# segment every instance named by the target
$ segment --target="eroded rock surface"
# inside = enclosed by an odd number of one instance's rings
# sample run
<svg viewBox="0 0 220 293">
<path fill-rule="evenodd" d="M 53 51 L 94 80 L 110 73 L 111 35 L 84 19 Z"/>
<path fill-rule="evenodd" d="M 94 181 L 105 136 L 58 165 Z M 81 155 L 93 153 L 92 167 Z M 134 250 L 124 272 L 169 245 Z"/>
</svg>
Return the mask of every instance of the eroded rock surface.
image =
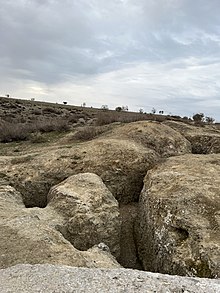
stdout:
<svg viewBox="0 0 220 293">
<path fill-rule="evenodd" d="M 84 267 L 99 267 L 116 268 L 120 266 L 112 256 L 108 250 L 96 246 L 86 251 L 82 252 L 78 250 L 67 240 L 63 236 L 56 228 L 60 223 L 63 223 L 63 218 L 53 209 L 48 207 L 44 209 L 35 208 L 31 209 L 26 209 L 22 201 L 21 195 L 11 186 L 3 185 L 0 189 L 0 267 L 3 268 L 22 263 L 36 264 L 41 263 L 60 264 L 64 265 Z"/>
<path fill-rule="evenodd" d="M 220 277 L 220 198 L 219 194 L 220 180 L 220 155 L 186 155 L 178 157 L 173 157 L 148 172 L 140 199 L 140 206 L 139 255 L 141 259 L 145 270 L 155 271 L 164 273 L 193 276 L 208 277 L 213 278 Z"/>
<path fill-rule="evenodd" d="M 163 123 L 179 132 L 191 143 L 192 147 L 192 152 L 196 154 L 203 154 L 220 153 L 220 130 L 213 126 L 211 126 L 207 125 L 203 127 L 199 127 L 183 123 L 181 122 L 167 121 Z"/>
<path fill-rule="evenodd" d="M 158 122 L 142 121 L 130 123 L 114 129 L 110 135 L 108 136 L 117 137 L 121 139 L 124 138 L 124 139 L 134 141 L 148 148 L 153 150 L 162 157 L 166 157 L 185 154 L 187 153 L 191 153 L 191 145 L 188 140 L 177 131 L 166 125 L 162 124 Z"/>
<path fill-rule="evenodd" d="M 72 175 L 88 172 L 96 174 L 100 176 L 115 198 L 120 202 L 128 203 L 133 201 L 137 201 L 143 185 L 143 179 L 149 169 L 159 161 L 159 156 L 152 150 L 132 141 L 109 138 L 98 139 L 82 144 L 65 147 L 58 147 L 50 149 L 46 149 L 41 152 L 17 157 L 0 157 L 0 168 L 2 173 L 7 174 L 9 181 L 15 188 L 21 192 L 24 202 L 27 207 L 45 207 L 47 203 L 47 194 L 50 188 Z"/>
<path fill-rule="evenodd" d="M 89 173 L 80 174 L 74 175 L 57 185 L 52 187 L 48 195 L 48 207 L 51 207 L 57 211 L 64 219 L 63 227 L 60 229 L 67 239 L 72 243 L 74 247 L 80 250 L 86 250 L 99 243 L 103 242 L 108 245 L 112 253 L 117 257 L 120 255 L 120 233 L 121 225 L 119 215 L 119 210 L 118 203 L 111 193 L 104 184 L 98 175 Z"/>
<path fill-rule="evenodd" d="M 26 293 L 34 293 L 38 292 L 57 293 L 63 292 L 67 293 L 78 292 L 104 293 L 127 292 L 139 292 L 150 293 L 154 292 L 161 293 L 208 293 L 206 292 L 215 293 L 220 292 L 220 281 L 216 280 L 193 278 L 189 278 L 176 276 L 172 276 L 127 269 L 117 269 L 111 270 L 101 269 L 72 268 L 65 266 L 41 265 L 19 265 L 6 269 L 0 271 L 0 275 L 1 293 L 15 293 L 19 292 Z"/>
</svg>

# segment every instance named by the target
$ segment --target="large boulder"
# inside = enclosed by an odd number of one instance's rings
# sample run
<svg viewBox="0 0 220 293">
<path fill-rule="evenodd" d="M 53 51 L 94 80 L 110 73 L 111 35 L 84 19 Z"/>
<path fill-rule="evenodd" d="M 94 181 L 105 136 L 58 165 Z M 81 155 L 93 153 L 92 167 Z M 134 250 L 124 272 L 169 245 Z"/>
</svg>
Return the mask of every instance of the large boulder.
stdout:
<svg viewBox="0 0 220 293">
<path fill-rule="evenodd" d="M 97 267 L 116 268 L 120 266 L 111 255 L 104 245 L 95 246 L 88 250 L 82 252 L 78 250 L 61 234 L 57 228 L 61 224 L 63 223 L 63 218 L 54 210 L 48 207 L 44 209 L 37 208 L 29 209 L 25 208 L 20 194 L 13 187 L 5 185 L 0 187 L 0 253 L 0 268 L 3 268 L 22 263 L 36 264 L 41 263 L 59 264 L 72 266 L 89 267 Z"/>
<path fill-rule="evenodd" d="M 192 152 L 195 154 L 203 154 L 220 153 L 220 130 L 218 129 L 214 126 L 206 125 L 202 127 L 186 124 L 182 122 L 167 121 L 163 123 L 170 127 L 179 132 L 191 143 L 192 147 Z"/>
<path fill-rule="evenodd" d="M 139 209 L 140 222 L 139 231 L 139 238 L 138 242 L 139 254 L 145 270 L 154 271 L 164 273 L 214 278 L 220 277 L 220 198 L 219 194 L 220 184 L 220 155 L 215 154 L 206 156 L 196 155 L 187 155 L 169 158 L 168 160 L 148 172 L 144 181 L 144 187 L 140 198 Z"/>
<path fill-rule="evenodd" d="M 90 173 L 84 173 L 75 175 L 74 175 L 57 185 L 52 187 L 48 195 L 48 207 L 51 207 L 57 211 L 64 219 L 64 223 L 60 230 L 73 245 L 76 248 L 80 250 L 86 250 L 102 242 L 108 245 L 112 253 L 117 257 L 120 255 L 120 223 L 118 203 L 111 193 L 104 184 L 98 175 Z"/>
<path fill-rule="evenodd" d="M 73 268 L 64 266 L 47 265 L 17 265 L 13 267 L 1 270 L 0 271 L 0 276 L 1 292 L 8 293 L 18 293 L 16 292 L 29 293 L 42 292 L 53 293 L 66 292 L 64 293 L 81 292 L 99 293 L 132 292 L 138 292 L 149 293 L 153 292 L 162 293 L 208 293 L 206 292 L 215 293 L 220 292 L 220 281 L 207 279 L 172 276 L 127 269 L 113 269 L 115 270 L 99 269 Z"/>
</svg>

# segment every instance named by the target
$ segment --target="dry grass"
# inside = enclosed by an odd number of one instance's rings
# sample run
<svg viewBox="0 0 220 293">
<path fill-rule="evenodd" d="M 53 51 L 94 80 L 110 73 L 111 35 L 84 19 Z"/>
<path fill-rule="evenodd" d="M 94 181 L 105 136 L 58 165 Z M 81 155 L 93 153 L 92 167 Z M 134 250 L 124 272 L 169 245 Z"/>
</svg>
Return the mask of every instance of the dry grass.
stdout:
<svg viewBox="0 0 220 293">
<path fill-rule="evenodd" d="M 30 138 L 33 139 L 33 133 L 39 133 L 50 132 L 54 131 L 63 132 L 69 130 L 69 126 L 67 121 L 63 119 L 53 119 L 45 120 L 47 119 L 39 121 L 35 121 L 31 123 L 15 123 L 4 121 L 0 121 L 0 142 L 4 142 L 5 143 L 15 141 L 19 141 L 26 140 Z"/>
<path fill-rule="evenodd" d="M 75 134 L 73 135 L 71 139 L 82 141 L 87 141 L 92 139 L 98 136 L 106 131 L 107 130 L 103 127 L 99 126 L 86 126 L 84 127 L 79 127 Z"/>
</svg>

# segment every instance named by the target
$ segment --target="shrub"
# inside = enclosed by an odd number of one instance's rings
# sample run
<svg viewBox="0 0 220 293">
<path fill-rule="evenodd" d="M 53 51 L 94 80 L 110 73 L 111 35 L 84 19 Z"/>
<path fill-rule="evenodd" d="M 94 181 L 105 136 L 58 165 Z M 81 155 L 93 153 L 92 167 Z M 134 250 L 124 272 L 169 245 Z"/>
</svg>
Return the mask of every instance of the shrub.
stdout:
<svg viewBox="0 0 220 293">
<path fill-rule="evenodd" d="M 36 133 L 31 133 L 29 137 L 29 140 L 33 143 L 42 143 L 47 142 L 47 140 L 45 136 L 44 136 L 39 132 L 34 132 Z"/>
<path fill-rule="evenodd" d="M 90 140 L 96 137 L 106 131 L 105 130 L 103 127 L 88 126 L 84 126 L 86 127 L 82 127 L 78 128 L 77 132 L 71 137 L 76 140 L 85 141 Z"/>
<path fill-rule="evenodd" d="M 54 119 L 46 120 L 46 119 L 42 121 L 38 121 L 30 123 L 12 123 L 5 121 L 0 121 L 0 142 L 5 142 L 20 141 L 28 139 L 31 137 L 30 133 L 43 132 L 47 132 L 56 131 L 61 132 L 69 130 L 69 126 L 67 121 L 63 119 Z"/>
<path fill-rule="evenodd" d="M 28 136 L 33 129 L 31 125 L 20 123 L 12 123 L 4 121 L 1 121 L 0 126 L 0 141 L 3 142 L 7 142 L 16 141 L 25 140 L 29 137 Z"/>
<path fill-rule="evenodd" d="M 202 123 L 204 120 L 204 114 L 202 113 L 196 113 L 198 114 L 194 114 L 193 117 L 192 117 L 196 125 L 197 124 L 202 124 Z"/>
</svg>

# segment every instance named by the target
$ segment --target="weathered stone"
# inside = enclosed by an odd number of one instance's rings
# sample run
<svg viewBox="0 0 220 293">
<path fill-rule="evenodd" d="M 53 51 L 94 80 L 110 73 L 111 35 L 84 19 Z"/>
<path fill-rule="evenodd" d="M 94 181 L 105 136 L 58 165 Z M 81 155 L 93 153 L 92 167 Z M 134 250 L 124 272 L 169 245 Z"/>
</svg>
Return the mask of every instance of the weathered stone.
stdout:
<svg viewBox="0 0 220 293">
<path fill-rule="evenodd" d="M 191 144 L 192 146 L 192 152 L 196 154 L 220 153 L 220 130 L 218 130 L 215 126 L 211 126 L 207 125 L 203 127 L 199 127 L 179 122 L 169 121 L 167 121 L 163 123 L 165 124 L 180 132 Z"/>
<path fill-rule="evenodd" d="M 191 153 L 191 146 L 188 140 L 184 138 L 181 134 L 170 127 L 157 122 L 143 121 L 137 121 L 139 122 L 129 123 L 120 127 L 116 128 L 109 136 L 115 137 L 122 138 L 133 141 L 153 150 L 163 157 L 167 157 L 189 153 Z"/>
<path fill-rule="evenodd" d="M 55 228 L 63 223 L 63 218 L 54 210 L 48 207 L 44 209 L 35 208 L 27 210 L 22 202 L 22 196 L 13 188 L 9 186 L 2 186 L 0 190 L 0 267 L 3 268 L 22 263 L 27 263 L 34 264 L 41 263 L 60 264 L 73 266 L 94 267 L 99 267 L 116 268 L 120 266 L 108 251 L 104 251 L 95 247 L 83 252 L 79 251 L 68 241 L 64 238 L 65 237 Z"/>
<path fill-rule="evenodd" d="M 16 293 L 20 292 L 25 293 L 33 293 L 37 292 L 58 293 L 63 292 L 67 293 L 80 292 L 100 293 L 131 292 L 139 292 L 150 293 L 154 292 L 161 293 L 216 293 L 220 292 L 220 281 L 207 279 L 172 276 L 127 269 L 116 269 L 112 270 L 101 269 L 72 268 L 65 266 L 55 266 L 46 264 L 48 265 L 19 265 L 6 269 L 0 270 L 0 275 L 1 293 Z"/>
<path fill-rule="evenodd" d="M 133 201 L 137 201 L 141 190 L 143 186 L 143 179 L 149 169 L 158 162 L 159 156 L 152 150 L 132 141 L 109 138 L 97 139 L 86 143 L 61 147 L 56 146 L 44 149 L 38 153 L 33 152 L 28 161 L 21 156 L 17 162 L 13 161 L 14 157 L 0 157 L 0 167 L 2 172 L 7 175 L 10 180 L 11 185 L 21 192 L 26 207 L 45 207 L 47 203 L 47 194 L 50 188 L 72 175 L 87 172 L 94 173 L 100 176 L 115 198 L 120 202 L 127 203 Z"/>
<path fill-rule="evenodd" d="M 120 252 L 120 223 L 118 203 L 111 193 L 104 184 L 98 175 L 90 173 L 79 174 L 74 175 L 57 185 L 52 187 L 48 195 L 48 207 L 51 207 L 64 217 L 64 227 L 61 229 L 66 238 L 79 250 L 86 250 L 93 246 L 103 242 L 108 245 L 111 251 L 115 256 L 119 256 Z"/>
<path fill-rule="evenodd" d="M 159 272 L 173 274 L 206 277 L 215 278 L 220 276 L 220 199 L 219 195 L 220 181 L 220 155 L 209 155 L 205 156 L 197 155 L 184 155 L 184 156 L 168 158 L 166 162 L 149 171 L 145 179 L 140 201 L 139 254 L 145 270 L 149 270 Z"/>
</svg>

